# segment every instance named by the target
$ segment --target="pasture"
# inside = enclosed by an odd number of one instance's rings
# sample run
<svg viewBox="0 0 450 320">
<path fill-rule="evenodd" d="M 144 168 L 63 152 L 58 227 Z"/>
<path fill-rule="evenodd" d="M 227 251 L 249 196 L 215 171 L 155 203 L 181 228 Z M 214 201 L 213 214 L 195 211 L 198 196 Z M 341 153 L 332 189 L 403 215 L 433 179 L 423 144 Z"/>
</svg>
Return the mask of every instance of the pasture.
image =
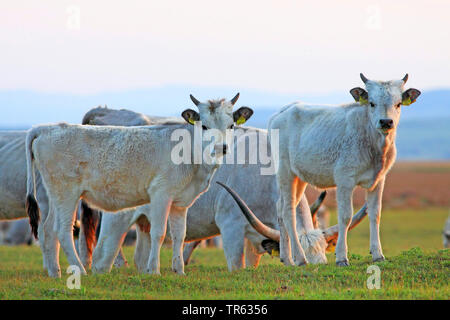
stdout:
<svg viewBox="0 0 450 320">
<path fill-rule="evenodd" d="M 375 264 L 381 269 L 381 289 L 368 290 L 366 283 L 368 278 L 367 267 L 372 265 L 369 249 L 369 228 L 367 219 L 349 234 L 349 255 L 351 267 L 337 268 L 334 264 L 334 253 L 328 253 L 329 265 L 309 265 L 305 267 L 286 267 L 280 264 L 279 259 L 265 255 L 257 269 L 245 269 L 231 273 L 227 271 L 225 259 L 221 249 L 206 248 L 195 251 L 190 265 L 186 266 L 186 277 L 176 276 L 170 269 L 171 248 L 163 248 L 161 256 L 161 276 L 140 275 L 133 265 L 133 247 L 125 247 L 125 254 L 131 266 L 125 269 L 114 269 L 110 274 L 96 275 L 91 274 L 81 279 L 81 290 L 71 290 L 66 287 L 67 276 L 64 272 L 68 266 L 64 256 L 61 251 L 63 277 L 59 279 L 49 279 L 42 269 L 42 257 L 38 246 L 0 247 L 0 299 L 205 299 L 443 299 L 448 300 L 450 296 L 450 289 L 448 281 L 450 277 L 450 250 L 442 250 L 442 230 L 449 211 L 444 208 L 422 208 L 420 209 L 387 209 L 383 211 L 381 222 L 381 238 L 385 256 L 388 260 Z M 331 215 L 333 224 L 336 219 L 334 210 Z"/>
</svg>

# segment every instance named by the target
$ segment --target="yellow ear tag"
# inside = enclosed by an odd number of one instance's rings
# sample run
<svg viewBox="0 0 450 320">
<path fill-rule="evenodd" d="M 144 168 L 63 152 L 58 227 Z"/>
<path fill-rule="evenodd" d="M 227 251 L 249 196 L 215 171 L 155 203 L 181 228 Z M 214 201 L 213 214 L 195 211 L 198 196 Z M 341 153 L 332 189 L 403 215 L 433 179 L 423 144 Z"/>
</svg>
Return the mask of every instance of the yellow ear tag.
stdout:
<svg viewBox="0 0 450 320">
<path fill-rule="evenodd" d="M 368 100 L 367 100 L 360 96 L 359 101 L 359 103 L 363 105 L 368 103 Z"/>
<path fill-rule="evenodd" d="M 190 120 L 188 120 L 190 124 L 195 125 L 195 121 L 191 118 L 188 119 Z"/>
<path fill-rule="evenodd" d="M 412 104 L 411 98 L 409 96 L 408 98 L 402 101 L 402 105 L 408 105 Z"/>
<path fill-rule="evenodd" d="M 280 252 L 278 250 L 272 249 L 271 255 L 275 257 L 279 257 L 280 256 Z"/>
<path fill-rule="evenodd" d="M 242 116 L 240 116 L 236 122 L 237 125 L 240 125 L 246 122 L 246 119 Z"/>
</svg>

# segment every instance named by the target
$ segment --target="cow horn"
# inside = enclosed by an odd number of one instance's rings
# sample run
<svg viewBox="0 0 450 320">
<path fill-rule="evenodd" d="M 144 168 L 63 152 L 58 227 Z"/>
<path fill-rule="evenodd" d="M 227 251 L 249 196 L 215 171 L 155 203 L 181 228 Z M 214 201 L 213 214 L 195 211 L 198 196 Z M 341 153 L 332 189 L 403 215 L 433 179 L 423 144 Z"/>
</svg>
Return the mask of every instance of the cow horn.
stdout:
<svg viewBox="0 0 450 320">
<path fill-rule="evenodd" d="M 353 216 L 351 223 L 349 227 L 349 230 L 351 230 L 359 224 L 364 218 L 367 214 L 367 204 L 363 204 L 365 205 Z M 323 231 L 326 241 L 329 242 L 337 238 L 339 230 L 338 229 L 338 225 L 334 225 L 334 226 L 328 228 Z"/>
<path fill-rule="evenodd" d="M 195 98 L 191 93 L 190 96 L 190 97 L 193 103 L 197 106 L 200 104 L 200 101 Z"/>
<path fill-rule="evenodd" d="M 311 214 L 313 221 L 315 220 L 318 210 L 322 204 L 327 194 L 327 191 L 323 191 L 316 200 L 311 206 L 310 208 Z"/>
<path fill-rule="evenodd" d="M 234 98 L 231 99 L 231 102 L 233 106 L 237 101 L 240 95 L 240 93 L 237 93 Z"/>
<path fill-rule="evenodd" d="M 235 191 L 219 181 L 215 181 L 220 185 L 232 196 L 249 222 L 256 231 L 266 237 L 277 242 L 280 242 L 280 234 L 279 230 L 274 229 L 267 226 L 258 219 L 255 214 L 251 211 L 243 200 L 239 196 Z"/>
<path fill-rule="evenodd" d="M 403 78 L 402 80 L 404 84 L 405 83 L 406 83 L 408 79 L 409 75 L 407 73 Z"/>
<path fill-rule="evenodd" d="M 366 83 L 368 82 L 366 81 L 370 81 L 361 73 L 360 72 L 360 76 L 363 82 Z"/>
</svg>

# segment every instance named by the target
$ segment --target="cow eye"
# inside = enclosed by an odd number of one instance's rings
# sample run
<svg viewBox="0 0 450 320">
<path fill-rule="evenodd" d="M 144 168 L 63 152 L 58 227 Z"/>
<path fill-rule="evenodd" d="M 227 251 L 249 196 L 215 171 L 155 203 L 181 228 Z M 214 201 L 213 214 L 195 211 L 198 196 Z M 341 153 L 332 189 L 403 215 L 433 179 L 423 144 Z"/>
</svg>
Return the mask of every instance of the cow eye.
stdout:
<svg viewBox="0 0 450 320">
<path fill-rule="evenodd" d="M 234 124 L 231 124 L 229 127 L 229 129 L 233 129 L 234 128 Z"/>
<path fill-rule="evenodd" d="M 401 103 L 398 103 L 396 106 L 396 108 L 400 108 L 401 107 Z"/>
<path fill-rule="evenodd" d="M 202 129 L 204 130 L 208 130 L 208 128 L 204 125 L 202 125 Z"/>
<path fill-rule="evenodd" d="M 370 102 L 371 107 L 375 107 L 375 104 L 372 102 Z"/>
</svg>

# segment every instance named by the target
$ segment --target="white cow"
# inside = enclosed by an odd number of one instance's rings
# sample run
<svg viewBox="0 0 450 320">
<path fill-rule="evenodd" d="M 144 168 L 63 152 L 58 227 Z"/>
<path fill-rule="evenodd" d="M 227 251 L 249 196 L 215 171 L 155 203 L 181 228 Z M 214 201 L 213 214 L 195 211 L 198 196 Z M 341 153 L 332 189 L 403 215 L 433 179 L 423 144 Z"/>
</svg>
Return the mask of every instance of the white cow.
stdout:
<svg viewBox="0 0 450 320">
<path fill-rule="evenodd" d="M 229 270 L 235 270 L 247 266 L 257 266 L 262 254 L 273 249 L 277 250 L 277 246 L 272 242 L 280 240 L 264 233 L 259 226 L 252 227 L 252 220 L 248 221 L 241 213 L 239 208 L 233 203 L 225 190 L 213 183 L 208 191 L 199 198 L 190 209 L 186 225 L 187 229 L 185 241 L 194 241 L 186 244 L 183 256 L 187 262 L 195 246 L 196 241 L 216 236 L 221 233 L 223 240 L 223 246 Z M 249 204 L 254 210 L 257 217 L 264 223 L 265 227 L 275 229 L 277 233 L 278 224 L 276 212 L 276 206 L 279 195 L 275 175 L 261 175 L 261 164 L 247 164 L 224 164 L 219 168 L 212 181 L 223 181 L 245 196 Z M 137 221 L 137 243 L 135 251 L 135 264 L 139 270 L 143 270 L 148 257 L 148 250 L 151 246 L 151 241 L 148 235 L 151 225 L 144 215 L 147 210 L 146 206 L 137 208 L 132 214 L 128 212 L 113 214 L 103 214 L 100 233 L 97 246 L 94 251 L 93 268 L 94 272 L 108 272 L 111 268 L 114 258 L 118 254 L 121 242 L 131 225 Z M 325 252 L 329 243 L 337 237 L 337 230 L 336 226 L 323 231 L 314 229 L 310 210 L 306 198 L 303 197 L 298 211 L 300 240 L 304 247 L 309 260 L 314 263 L 327 263 Z M 255 134 L 261 139 L 267 140 L 267 131 L 253 128 L 241 128 L 245 130 L 245 135 L 240 136 L 235 147 L 235 152 L 239 143 L 245 143 L 245 138 Z M 363 210 L 355 219 L 355 225 L 366 215 Z M 318 202 L 314 205 L 312 211 L 316 211 L 323 199 L 323 195 Z M 244 246 L 246 249 L 244 262 Z"/>
<path fill-rule="evenodd" d="M 211 129 L 225 137 L 227 129 L 231 129 L 236 121 L 244 122 L 254 113 L 250 108 L 242 107 L 233 113 L 232 109 L 240 94 L 229 100 L 212 100 L 202 103 L 190 95 L 200 112 L 188 109 L 182 113 L 183 118 L 191 124 L 166 126 L 124 127 L 71 125 L 67 124 L 45 125 L 35 127 L 28 132 L 26 143 L 27 171 L 27 210 L 33 231 L 36 236 L 39 219 L 39 208 L 34 196 L 35 185 L 34 174 L 34 165 L 39 170 L 46 189 L 50 204 L 49 214 L 44 224 L 44 234 L 47 225 L 53 226 L 57 231 L 58 238 L 70 264 L 78 266 L 84 275 L 86 272 L 76 252 L 71 231 L 78 200 L 82 199 L 95 208 L 107 211 L 116 211 L 149 203 L 149 210 L 144 214 L 152 223 L 153 227 L 151 233 L 152 245 L 146 271 L 151 274 L 160 274 L 159 254 L 161 245 L 165 236 L 167 219 L 170 215 L 171 234 L 173 242 L 173 254 L 172 267 L 175 272 L 184 275 L 184 267 L 182 250 L 185 234 L 187 210 L 200 195 L 208 189 L 210 180 L 219 166 L 219 160 L 226 151 L 226 145 L 223 140 L 205 141 L 195 141 L 189 145 L 188 151 L 193 159 L 199 142 L 201 150 L 212 158 L 212 164 L 204 161 L 200 164 L 185 163 L 175 164 L 172 157 L 173 148 L 180 143 L 171 140 L 179 134 L 178 139 L 187 133 L 192 137 L 203 127 L 205 134 Z M 56 259 L 47 260 L 56 262 L 48 266 L 49 276 L 60 276 L 60 269 Z M 43 253 L 48 255 L 47 244 L 52 247 L 44 237 Z"/>
<path fill-rule="evenodd" d="M 290 264 L 301 265 L 308 263 L 297 235 L 295 208 L 300 200 L 308 183 L 320 188 L 337 187 L 339 235 L 336 250 L 336 262 L 338 266 L 347 266 L 347 231 L 352 218 L 352 194 L 355 187 L 359 186 L 367 190 L 368 212 L 370 220 L 370 248 L 374 261 L 384 260 L 379 237 L 379 227 L 382 195 L 385 177 L 395 160 L 396 154 L 395 140 L 396 130 L 400 117 L 401 105 L 408 105 L 415 102 L 420 93 L 417 89 L 404 90 L 404 85 L 407 80 L 407 74 L 402 80 L 386 81 L 371 81 L 361 74 L 361 78 L 365 84 L 366 89 L 354 88 L 350 92 L 357 102 L 342 106 L 308 105 L 297 103 L 286 106 L 269 120 L 269 130 L 279 130 L 280 145 L 279 152 L 279 168 L 277 174 L 281 195 L 280 214 L 283 220 L 282 233 L 290 242 L 292 250 L 282 251 L 290 253 L 285 261 Z"/>
</svg>

